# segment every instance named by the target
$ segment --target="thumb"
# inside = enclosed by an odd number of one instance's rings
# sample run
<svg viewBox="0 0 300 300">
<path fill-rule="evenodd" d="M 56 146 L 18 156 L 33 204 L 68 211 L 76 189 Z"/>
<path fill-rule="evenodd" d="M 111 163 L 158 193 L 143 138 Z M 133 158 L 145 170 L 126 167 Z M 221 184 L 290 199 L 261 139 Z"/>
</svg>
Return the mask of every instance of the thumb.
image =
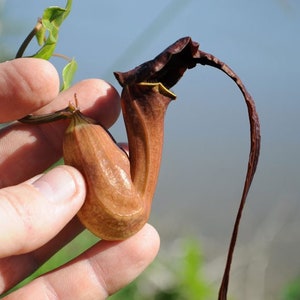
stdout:
<svg viewBox="0 0 300 300">
<path fill-rule="evenodd" d="M 82 175 L 74 168 L 67 166 L 59 166 L 45 174 L 37 177 L 15 186 L 5 188 L 0 190 L 0 257 L 26 253 L 35 249 L 43 245 L 58 233 L 72 218 L 80 208 L 83 203 L 85 196 L 85 184 Z"/>
</svg>

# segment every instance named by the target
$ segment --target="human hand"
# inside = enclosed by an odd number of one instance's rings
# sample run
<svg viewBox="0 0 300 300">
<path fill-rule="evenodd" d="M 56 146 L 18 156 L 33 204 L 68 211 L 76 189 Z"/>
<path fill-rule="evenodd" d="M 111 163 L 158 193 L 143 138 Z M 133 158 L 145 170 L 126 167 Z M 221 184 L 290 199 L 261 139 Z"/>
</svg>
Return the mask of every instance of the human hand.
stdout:
<svg viewBox="0 0 300 300">
<path fill-rule="evenodd" d="M 39 175 L 62 156 L 62 140 L 68 121 L 62 120 L 54 123 L 35 125 L 21 124 L 16 122 L 0 131 L 0 276 L 0 294 L 9 289 L 36 270 L 39 266 L 82 231 L 83 227 L 75 216 L 83 203 L 85 195 L 85 186 L 83 177 L 77 170 L 69 166 L 59 166 L 43 175 Z M 159 238 L 157 232 L 150 225 L 146 225 L 140 232 L 125 241 L 117 242 L 101 241 L 81 255 L 67 264 L 39 278 L 4 298 L 8 300 L 15 299 L 103 299 L 126 285 L 141 273 L 156 255 L 159 247 Z M 115 89 L 103 81 L 96 79 L 82 81 L 63 93 L 58 94 L 59 82 L 58 76 L 52 65 L 47 61 L 29 58 L 23 58 L 0 64 L 0 99 L 1 103 L 0 123 L 12 121 L 34 112 L 47 113 L 66 107 L 76 92 L 81 111 L 93 118 L 99 120 L 107 127 L 111 126 L 118 116 L 120 111 L 119 97 Z"/>
</svg>

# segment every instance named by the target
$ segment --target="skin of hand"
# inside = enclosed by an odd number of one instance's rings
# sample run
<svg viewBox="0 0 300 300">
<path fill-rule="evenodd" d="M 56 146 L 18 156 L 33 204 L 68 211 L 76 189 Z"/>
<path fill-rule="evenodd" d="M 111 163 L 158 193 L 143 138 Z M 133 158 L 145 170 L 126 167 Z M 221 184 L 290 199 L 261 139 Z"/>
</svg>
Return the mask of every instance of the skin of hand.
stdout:
<svg viewBox="0 0 300 300">
<path fill-rule="evenodd" d="M 75 169 L 69 166 L 59 166 L 44 174 L 42 172 L 62 156 L 62 140 L 68 121 L 63 120 L 52 123 L 36 125 L 23 124 L 16 122 L 0 130 L 0 294 L 8 290 L 33 272 L 48 259 L 84 229 L 75 215 L 82 205 L 85 197 L 85 184 L 82 175 Z M 128 284 L 140 274 L 154 260 L 159 248 L 159 236 L 155 229 L 148 224 L 140 232 L 125 241 L 111 242 L 101 241 L 75 259 L 59 268 L 36 279 L 2 299 L 104 299 Z M 49 113 L 67 106 L 76 92 L 81 111 L 90 117 L 99 120 L 108 128 L 114 123 L 120 112 L 119 95 L 111 85 L 99 79 L 90 79 L 79 82 L 66 91 L 59 93 L 59 77 L 55 69 L 48 61 L 31 58 L 20 58 L 0 64 L 0 123 L 11 122 L 32 113 Z"/>
</svg>

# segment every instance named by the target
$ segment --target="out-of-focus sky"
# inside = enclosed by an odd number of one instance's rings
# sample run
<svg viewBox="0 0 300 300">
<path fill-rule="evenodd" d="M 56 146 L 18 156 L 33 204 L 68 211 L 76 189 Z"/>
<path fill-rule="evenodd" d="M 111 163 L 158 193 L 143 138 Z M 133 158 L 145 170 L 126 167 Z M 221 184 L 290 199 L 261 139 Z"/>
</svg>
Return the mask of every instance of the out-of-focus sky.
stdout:
<svg viewBox="0 0 300 300">
<path fill-rule="evenodd" d="M 111 82 L 120 91 L 118 84 L 112 75 L 112 71 L 126 71 L 147 60 L 151 59 L 179 38 L 187 35 L 199 42 L 202 50 L 212 53 L 231 66 L 242 79 L 255 100 L 261 122 L 262 146 L 260 163 L 246 207 L 239 242 L 248 243 L 275 210 L 284 219 L 283 224 L 298 220 L 300 215 L 300 120 L 300 70 L 300 2 L 295 0 L 275 0 L 265 1 L 255 0 L 201 1 L 195 0 L 143 1 L 139 0 L 125 1 L 88 1 L 74 1 L 72 11 L 62 28 L 59 45 L 56 51 L 75 58 L 79 65 L 76 81 L 90 77 L 101 77 Z M 246 109 L 241 95 L 232 81 L 222 73 L 209 67 L 199 67 L 190 71 L 173 90 L 179 98 L 170 105 L 166 120 L 165 143 L 162 168 L 151 220 L 167 241 L 182 235 L 195 235 L 204 236 L 227 242 L 230 235 L 242 188 L 247 162 L 249 147 L 249 132 Z M 3 38 L 10 49 L 15 52 L 23 38 L 31 29 L 43 9 L 49 5 L 64 5 L 65 1 L 24 1 L 10 0 L 5 3 L 2 19 L 15 33 Z M 297 272 L 297 260 L 299 268 L 300 230 L 287 233 L 281 228 L 277 236 L 285 235 L 284 240 L 280 239 L 280 249 L 288 255 L 282 263 L 290 272 L 286 276 L 294 276 Z M 118 140 L 126 139 L 121 118 L 111 130 Z"/>
</svg>

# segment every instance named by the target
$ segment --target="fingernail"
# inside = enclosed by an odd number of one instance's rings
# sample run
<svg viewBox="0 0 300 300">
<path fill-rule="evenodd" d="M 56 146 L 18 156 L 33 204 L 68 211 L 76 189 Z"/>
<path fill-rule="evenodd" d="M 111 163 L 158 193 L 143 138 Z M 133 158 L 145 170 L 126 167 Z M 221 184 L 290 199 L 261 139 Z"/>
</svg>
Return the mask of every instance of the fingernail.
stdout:
<svg viewBox="0 0 300 300">
<path fill-rule="evenodd" d="M 53 169 L 31 184 L 42 193 L 49 201 L 54 202 L 64 201 L 69 199 L 75 194 L 76 190 L 76 184 L 73 177 L 68 171 L 61 167 L 58 167 Z"/>
</svg>

